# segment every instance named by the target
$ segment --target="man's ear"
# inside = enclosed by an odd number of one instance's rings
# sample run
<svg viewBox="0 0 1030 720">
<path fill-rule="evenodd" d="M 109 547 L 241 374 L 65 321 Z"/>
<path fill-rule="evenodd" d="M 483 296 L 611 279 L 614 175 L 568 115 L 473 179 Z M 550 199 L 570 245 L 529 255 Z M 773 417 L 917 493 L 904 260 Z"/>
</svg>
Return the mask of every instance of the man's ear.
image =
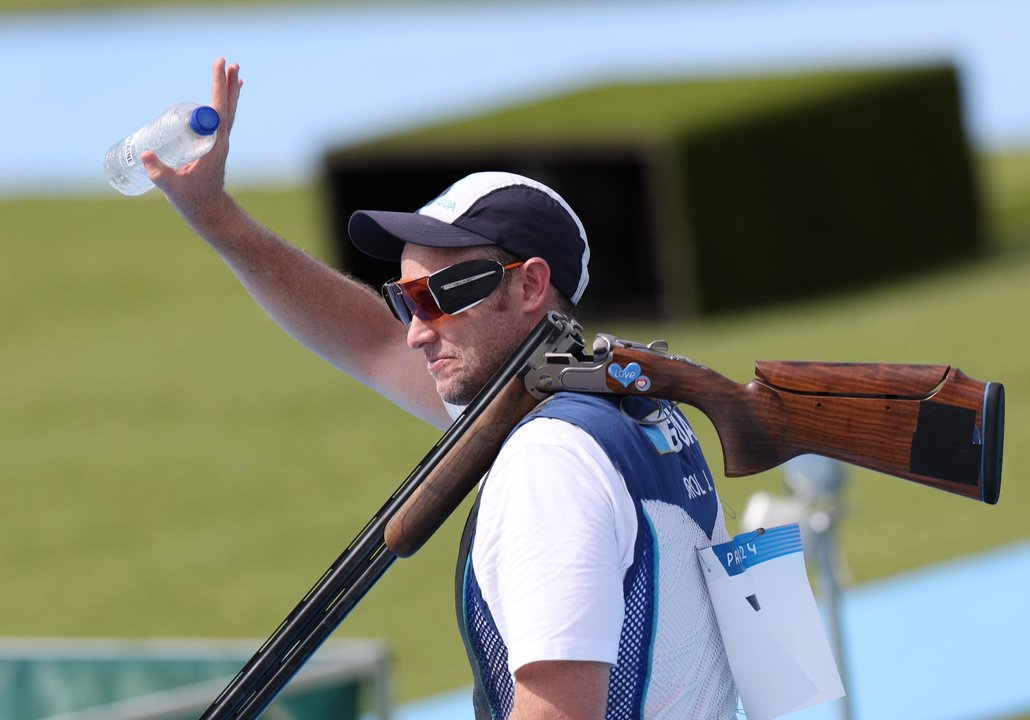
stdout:
<svg viewBox="0 0 1030 720">
<path fill-rule="evenodd" d="M 549 301 L 551 282 L 551 275 L 549 266 L 542 258 L 534 257 L 525 261 L 521 267 L 513 271 L 516 275 L 519 292 L 519 300 L 529 313 L 539 313 Z"/>
</svg>

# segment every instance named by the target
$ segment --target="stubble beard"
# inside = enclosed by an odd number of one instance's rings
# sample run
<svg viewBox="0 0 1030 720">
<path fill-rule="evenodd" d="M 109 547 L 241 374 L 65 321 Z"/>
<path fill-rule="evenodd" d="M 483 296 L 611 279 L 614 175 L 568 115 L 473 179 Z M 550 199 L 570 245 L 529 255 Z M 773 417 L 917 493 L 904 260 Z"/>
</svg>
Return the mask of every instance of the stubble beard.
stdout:
<svg viewBox="0 0 1030 720">
<path fill-rule="evenodd" d="M 468 405 L 488 383 L 493 376 L 517 349 L 519 342 L 511 342 L 510 336 L 500 338 L 494 338 L 482 351 L 477 361 L 463 373 L 452 378 L 448 386 L 442 389 L 440 395 L 445 402 L 456 405 Z"/>
<path fill-rule="evenodd" d="M 444 402 L 455 405 L 465 406 L 471 403 L 483 386 L 478 383 L 473 383 L 467 378 L 463 377 L 457 379 L 452 387 L 444 390 L 441 396 Z"/>
<path fill-rule="evenodd" d="M 449 387 L 444 388 L 440 395 L 445 402 L 456 405 L 468 405 L 480 392 L 520 345 L 522 340 L 518 332 L 513 332 L 510 324 L 504 322 L 511 304 L 507 295 L 508 287 L 505 277 L 499 290 L 483 304 L 489 310 L 492 320 L 486 323 L 482 342 L 478 343 L 475 350 L 467 349 L 462 355 L 462 360 L 468 363 L 464 372 L 453 378 Z"/>
</svg>

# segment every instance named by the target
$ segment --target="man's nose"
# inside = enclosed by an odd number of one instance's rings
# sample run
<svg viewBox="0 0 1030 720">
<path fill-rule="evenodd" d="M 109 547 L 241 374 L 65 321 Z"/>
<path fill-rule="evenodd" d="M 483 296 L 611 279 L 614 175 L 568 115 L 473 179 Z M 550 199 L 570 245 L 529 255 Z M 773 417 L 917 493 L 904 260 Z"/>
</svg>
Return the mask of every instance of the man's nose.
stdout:
<svg viewBox="0 0 1030 720">
<path fill-rule="evenodd" d="M 434 342 L 436 338 L 436 334 L 430 323 L 423 320 L 417 317 L 413 317 L 407 328 L 406 342 L 412 349 L 419 349 L 424 345 Z"/>
</svg>

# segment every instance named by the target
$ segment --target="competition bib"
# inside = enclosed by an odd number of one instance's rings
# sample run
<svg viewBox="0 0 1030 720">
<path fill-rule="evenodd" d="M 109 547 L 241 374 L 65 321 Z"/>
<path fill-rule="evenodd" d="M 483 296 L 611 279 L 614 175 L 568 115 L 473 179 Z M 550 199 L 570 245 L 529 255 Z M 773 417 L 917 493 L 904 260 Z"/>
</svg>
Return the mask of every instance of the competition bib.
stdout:
<svg viewBox="0 0 1030 720">
<path fill-rule="evenodd" d="M 806 576 L 799 525 L 794 524 L 739 535 L 729 542 L 698 550 L 698 556 L 709 591 L 731 670 L 748 720 L 765 720 L 844 696 L 844 689 Z"/>
</svg>

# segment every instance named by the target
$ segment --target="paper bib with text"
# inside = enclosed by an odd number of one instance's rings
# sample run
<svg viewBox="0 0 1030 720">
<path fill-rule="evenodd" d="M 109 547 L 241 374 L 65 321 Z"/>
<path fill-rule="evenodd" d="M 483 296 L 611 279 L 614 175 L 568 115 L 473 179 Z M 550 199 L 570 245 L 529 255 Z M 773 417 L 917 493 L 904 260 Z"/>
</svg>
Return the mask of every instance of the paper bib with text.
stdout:
<svg viewBox="0 0 1030 720">
<path fill-rule="evenodd" d="M 698 555 L 710 594 L 732 673 L 748 720 L 765 720 L 844 696 L 844 690 L 806 574 L 799 525 L 793 524 L 740 535 L 725 543 L 699 550 Z"/>
</svg>

